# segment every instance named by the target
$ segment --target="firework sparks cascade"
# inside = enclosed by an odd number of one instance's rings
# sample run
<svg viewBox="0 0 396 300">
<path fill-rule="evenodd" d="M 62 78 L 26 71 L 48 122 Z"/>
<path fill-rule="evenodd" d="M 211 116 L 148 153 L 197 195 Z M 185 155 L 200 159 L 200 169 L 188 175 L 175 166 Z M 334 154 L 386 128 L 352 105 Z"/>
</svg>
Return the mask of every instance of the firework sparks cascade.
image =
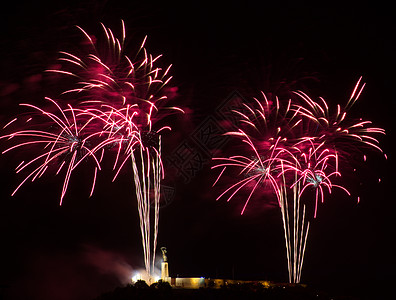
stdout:
<svg viewBox="0 0 396 300">
<path fill-rule="evenodd" d="M 12 195 L 28 181 L 34 181 L 50 171 L 64 176 L 60 199 L 61 206 L 67 191 L 71 176 L 76 168 L 89 160 L 93 161 L 91 196 L 94 192 L 96 179 L 106 153 L 113 157 L 114 181 L 125 166 L 131 163 L 138 205 L 146 271 L 150 276 L 155 260 L 159 217 L 160 183 L 164 176 L 161 154 L 161 132 L 172 129 L 167 124 L 157 128 L 157 122 L 173 112 L 184 112 L 180 108 L 166 106 L 167 94 L 166 87 L 172 78 L 169 74 L 171 65 L 163 69 L 157 65 L 162 55 L 154 56 L 146 51 L 146 36 L 132 59 L 127 55 L 125 45 L 126 35 L 125 24 L 121 21 L 121 36 L 117 37 L 111 29 L 102 24 L 103 38 L 96 38 L 77 25 L 85 41 L 81 45 L 81 56 L 65 51 L 59 51 L 59 66 L 45 71 L 61 82 L 60 86 L 65 88 L 60 94 L 58 101 L 46 97 L 52 106 L 43 108 L 29 104 L 20 104 L 32 111 L 28 115 L 15 118 L 4 126 L 2 130 L 9 130 L 18 124 L 29 129 L 17 129 L 0 137 L 12 144 L 3 153 L 20 149 L 33 149 L 28 153 L 37 153 L 33 157 L 23 161 L 16 167 L 16 173 L 27 173 Z"/>
<path fill-rule="evenodd" d="M 360 96 L 365 85 L 360 77 L 344 107 L 337 105 L 333 115 L 328 103 L 321 97 L 316 101 L 301 91 L 296 91 L 292 100 L 281 101 L 276 97 L 269 98 L 262 92 L 259 98 L 253 98 L 252 103 L 242 103 L 239 108 L 232 111 L 239 118 L 239 124 L 226 135 L 233 137 L 244 145 L 244 150 L 235 155 L 214 158 L 214 169 L 221 169 L 213 185 L 217 184 L 222 177 L 229 172 L 239 179 L 224 190 L 217 199 L 226 198 L 228 202 L 243 190 L 249 191 L 240 214 L 244 213 L 248 204 L 254 195 L 264 198 L 268 197 L 268 191 L 272 191 L 277 200 L 280 208 L 284 230 L 290 282 L 297 283 L 301 281 L 301 273 L 311 218 L 306 213 L 312 210 L 312 217 L 317 218 L 319 204 L 325 201 L 326 194 L 331 194 L 333 188 L 340 189 L 348 195 L 352 195 L 342 182 L 343 166 L 348 164 L 350 153 L 358 151 L 361 153 L 369 150 L 382 151 L 379 145 L 378 135 L 385 135 L 385 129 L 372 126 L 372 121 L 356 120 L 348 117 L 348 112 Z"/>
</svg>

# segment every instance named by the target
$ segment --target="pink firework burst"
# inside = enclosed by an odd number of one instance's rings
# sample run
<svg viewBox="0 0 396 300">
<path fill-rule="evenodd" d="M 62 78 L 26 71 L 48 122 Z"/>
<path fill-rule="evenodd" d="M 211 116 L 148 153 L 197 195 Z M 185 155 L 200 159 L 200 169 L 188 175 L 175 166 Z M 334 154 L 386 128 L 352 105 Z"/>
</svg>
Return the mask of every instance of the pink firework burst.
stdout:
<svg viewBox="0 0 396 300">
<path fill-rule="evenodd" d="M 241 213 L 243 214 L 251 198 L 256 191 L 260 189 L 263 183 L 269 183 L 272 189 L 279 195 L 278 175 L 282 172 L 280 168 L 282 160 L 293 160 L 293 154 L 290 150 L 292 145 L 297 142 L 295 131 L 298 131 L 301 119 L 296 111 L 291 110 L 291 101 L 288 101 L 286 107 L 281 107 L 279 99 L 275 96 L 274 101 L 269 101 L 265 94 L 261 92 L 261 101 L 254 97 L 251 105 L 243 103 L 239 110 L 232 111 L 239 117 L 240 126 L 237 131 L 228 132 L 226 135 L 237 137 L 243 143 L 247 145 L 248 154 L 217 158 L 213 158 L 216 163 L 212 168 L 221 168 L 221 171 L 214 184 L 215 185 L 223 175 L 227 168 L 235 168 L 239 169 L 239 175 L 243 175 L 243 179 L 239 180 L 224 191 L 217 199 L 229 194 L 228 201 L 238 193 L 243 187 L 252 187 Z"/>
<path fill-rule="evenodd" d="M 20 104 L 23 106 L 33 109 L 36 113 L 26 121 L 26 126 L 32 129 L 18 130 L 14 132 L 0 137 L 1 139 L 5 139 L 16 142 L 1 153 L 3 154 L 12 150 L 23 148 L 36 148 L 38 155 L 27 161 L 22 161 L 16 168 L 17 174 L 26 170 L 28 174 L 17 187 L 12 194 L 13 196 L 21 186 L 28 180 L 34 181 L 39 178 L 50 169 L 55 168 L 55 173 L 58 174 L 65 172 L 60 199 L 60 205 L 61 205 L 69 184 L 70 178 L 73 171 L 86 159 L 92 159 L 95 163 L 94 177 L 92 186 L 94 187 L 95 183 L 97 170 L 100 169 L 99 162 L 93 149 L 95 141 L 101 132 L 93 132 L 90 130 L 96 120 L 95 118 L 88 118 L 82 117 L 79 110 L 74 109 L 69 103 L 66 109 L 64 109 L 52 99 L 46 98 L 56 108 L 56 112 L 51 112 L 30 104 Z M 45 129 L 33 129 L 38 126 Z"/>
<path fill-rule="evenodd" d="M 301 190 L 298 197 L 301 197 L 304 191 L 310 188 L 315 190 L 315 200 L 314 219 L 317 215 L 318 202 L 324 203 L 324 187 L 330 195 L 333 187 L 339 188 L 346 192 L 350 196 L 350 192 L 344 187 L 333 183 L 331 179 L 342 176 L 339 170 L 337 153 L 326 147 L 324 142 L 316 146 L 311 139 L 295 146 L 294 161 L 282 160 L 282 170 L 281 175 L 291 172 L 292 176 L 289 177 L 294 179 L 289 187 L 293 188 L 297 183 L 301 183 Z"/>
<path fill-rule="evenodd" d="M 342 108 L 338 104 L 335 115 L 330 115 L 327 102 L 322 97 L 317 101 L 312 100 L 308 95 L 300 91 L 296 92 L 297 98 L 281 103 L 277 98 L 271 103 L 264 95 L 261 101 L 255 99 L 254 105 L 244 104 L 238 109 L 234 111 L 239 117 L 239 122 L 237 130 L 226 133 L 246 145 L 239 154 L 226 157 L 214 158 L 215 163 L 212 168 L 221 168 L 220 173 L 214 184 L 218 182 L 227 169 L 237 169 L 236 182 L 232 182 L 218 198 L 228 195 L 228 201 L 244 188 L 249 191 L 242 211 L 242 215 L 253 194 L 258 191 L 271 190 L 275 192 L 281 213 L 284 231 L 289 273 L 289 281 L 295 283 L 300 282 L 303 262 L 310 223 L 306 217 L 306 206 L 312 202 L 301 201 L 309 189 L 315 191 L 313 217 L 317 218 L 318 202 L 324 202 L 325 192 L 331 193 L 333 188 L 338 188 L 350 195 L 349 191 L 342 185 L 334 183 L 341 178 L 342 168 L 348 153 L 353 149 L 372 148 L 382 152 L 376 135 L 386 134 L 383 129 L 372 126 L 370 121 L 357 121 L 347 118 L 347 112 L 359 97 L 365 85 L 360 86 L 360 78 L 346 106 Z M 298 99 L 302 104 L 296 103 Z"/>
<path fill-rule="evenodd" d="M 61 64 L 59 68 L 46 70 L 49 72 L 69 77 L 75 81 L 72 88 L 65 89 L 62 94 L 66 95 L 70 94 L 77 99 L 79 105 L 97 108 L 104 103 L 118 109 L 128 105 L 135 107 L 139 112 L 134 119 L 138 127 L 150 131 L 155 120 L 161 118 L 169 111 L 183 111 L 179 108 L 164 106 L 170 90 L 165 88 L 172 78 L 169 74 L 172 65 L 164 68 L 157 65 L 162 55 L 154 56 L 146 51 L 145 45 L 147 38 L 146 36 L 132 58 L 126 54 L 125 43 L 126 32 L 123 20 L 121 26 L 121 36 L 117 37 L 111 29 L 102 24 L 104 42 L 105 46 L 101 45 L 96 38 L 88 34 L 85 30 L 78 26 L 77 27 L 82 33 L 86 41 L 84 49 L 80 55 L 74 54 L 64 51 L 59 52 L 60 56 L 58 60 Z"/>
</svg>

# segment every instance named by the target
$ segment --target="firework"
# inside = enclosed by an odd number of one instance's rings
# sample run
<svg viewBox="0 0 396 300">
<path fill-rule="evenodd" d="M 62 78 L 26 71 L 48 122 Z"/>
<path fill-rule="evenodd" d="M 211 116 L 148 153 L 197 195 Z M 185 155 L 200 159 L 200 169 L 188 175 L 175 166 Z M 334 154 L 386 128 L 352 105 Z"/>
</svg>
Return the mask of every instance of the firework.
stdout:
<svg viewBox="0 0 396 300">
<path fill-rule="evenodd" d="M 163 177 L 161 157 L 161 137 L 158 135 L 158 148 L 150 147 L 146 147 L 141 144 L 138 151 L 137 151 L 131 152 L 131 158 L 135 184 L 136 195 L 138 203 L 138 209 L 140 218 L 140 222 L 145 260 L 146 269 L 147 273 L 151 275 L 151 269 L 154 269 L 155 257 L 155 253 L 157 242 L 159 215 L 160 187 L 161 180 Z M 151 216 L 153 210 L 154 221 L 153 228 L 151 228 Z"/>
<path fill-rule="evenodd" d="M 347 112 L 356 102 L 361 94 L 365 84 L 361 84 L 361 77 L 354 88 L 350 98 L 343 109 L 339 104 L 334 115 L 329 113 L 329 106 L 323 98 L 315 101 L 301 91 L 295 92 L 297 99 L 281 102 L 276 96 L 274 101 L 269 101 L 263 92 L 260 100 L 254 98 L 253 104 L 243 103 L 239 109 L 233 110 L 240 120 L 237 129 L 226 133 L 246 145 L 246 155 L 235 155 L 227 157 L 214 158 L 215 164 L 212 168 L 221 170 L 215 184 L 223 177 L 227 170 L 238 170 L 238 180 L 227 188 L 219 196 L 217 200 L 228 195 L 227 202 L 243 189 L 248 189 L 249 193 L 242 210 L 242 215 L 252 197 L 267 190 L 272 191 L 277 198 L 281 213 L 284 231 L 290 283 L 298 283 L 301 279 L 301 274 L 310 223 L 306 214 L 308 202 L 300 203 L 307 190 L 313 190 L 315 195 L 314 200 L 313 218 L 317 218 L 318 204 L 324 202 L 325 192 L 331 193 L 333 188 L 342 189 L 347 195 L 351 194 L 344 185 L 334 183 L 341 180 L 343 169 L 339 166 L 347 162 L 347 157 L 351 150 L 374 149 L 381 151 L 376 135 L 386 134 L 383 129 L 371 126 L 372 122 L 347 118 Z"/>
<path fill-rule="evenodd" d="M 143 131 L 139 130 L 134 119 L 138 113 L 135 107 L 127 105 L 123 108 L 116 110 L 112 107 L 103 104 L 102 110 L 88 110 L 90 114 L 95 115 L 105 123 L 102 133 L 106 138 L 93 150 L 97 152 L 109 147 L 116 150 L 116 156 L 113 167 L 116 172 L 114 176 L 113 181 L 119 176 L 120 172 L 124 167 L 130 161 L 132 168 L 139 214 L 145 265 L 147 274 L 151 275 L 154 269 L 155 253 L 157 242 L 159 216 L 160 184 L 164 174 L 161 156 L 161 137 L 158 133 Z M 159 130 L 166 129 L 166 127 Z"/>
<path fill-rule="evenodd" d="M 227 135 L 232 136 L 239 139 L 241 143 L 247 144 L 248 155 L 242 156 L 240 155 L 227 157 L 213 158 L 216 163 L 212 168 L 221 168 L 222 170 L 213 185 L 215 185 L 223 175 L 227 168 L 239 168 L 239 174 L 245 177 L 228 188 L 217 198 L 217 200 L 229 193 L 228 201 L 238 193 L 245 186 L 253 186 L 243 208 L 241 214 L 243 214 L 247 205 L 254 193 L 258 191 L 263 182 L 267 187 L 268 183 L 274 191 L 279 194 L 278 178 L 280 171 L 280 163 L 284 160 L 292 160 L 294 156 L 289 149 L 293 145 L 295 138 L 294 131 L 298 128 L 301 121 L 298 117 L 298 113 L 291 110 L 291 104 L 290 100 L 284 110 L 280 105 L 279 99 L 275 97 L 274 101 L 269 101 L 265 94 L 261 93 L 261 100 L 253 98 L 254 102 L 250 105 L 243 103 L 241 109 L 232 111 L 240 118 L 241 127 L 236 131 L 227 132 Z"/>
<path fill-rule="evenodd" d="M 314 218 L 316 218 L 319 198 L 323 204 L 324 200 L 324 189 L 325 187 L 330 194 L 333 187 L 339 188 L 346 192 L 349 196 L 350 195 L 349 191 L 343 186 L 335 184 L 331 181 L 333 177 L 341 176 L 339 170 L 337 153 L 332 153 L 331 149 L 324 147 L 324 142 L 316 146 L 311 139 L 306 139 L 304 143 L 299 143 L 293 147 L 295 152 L 292 161 L 282 160 L 282 175 L 287 172 L 291 171 L 298 178 L 291 184 L 291 188 L 301 181 L 302 186 L 299 197 L 308 188 L 315 189 L 315 201 Z"/>
<path fill-rule="evenodd" d="M 159 134 L 163 129 L 170 129 L 169 125 L 154 129 L 156 122 L 166 116 L 171 111 L 183 111 L 176 107 L 168 107 L 164 106 L 167 96 L 164 88 L 172 78 L 169 74 L 171 64 L 164 69 L 156 65 L 162 55 L 154 56 L 146 51 L 146 36 L 133 57 L 127 56 L 124 48 L 126 35 L 125 24 L 121 21 L 121 37 L 117 38 L 111 29 L 102 24 L 105 47 L 99 47 L 100 42 L 96 41 L 82 27 L 77 27 L 83 34 L 88 46 L 84 55 L 77 56 L 68 52 L 60 52 L 59 60 L 62 64 L 62 68 L 47 71 L 70 77 L 75 80 L 75 87 L 64 91 L 64 95 L 77 95 L 81 100 L 79 104 L 86 109 L 93 115 L 101 119 L 104 124 L 101 135 L 106 138 L 95 148 L 95 152 L 104 149 L 117 149 L 113 167 L 115 174 L 114 181 L 129 160 L 132 165 L 139 214 L 145 265 L 147 273 L 151 275 L 151 270 L 154 265 L 158 230 L 160 189 L 160 182 L 164 175 L 161 157 L 161 138 Z"/>
<path fill-rule="evenodd" d="M 240 119 L 241 127 L 236 131 L 232 131 L 227 134 L 234 137 L 247 146 L 247 156 L 237 155 L 228 157 L 214 158 L 215 164 L 212 169 L 221 168 L 220 173 L 214 184 L 218 182 L 227 169 L 237 169 L 239 174 L 242 178 L 225 190 L 217 199 L 229 194 L 228 201 L 234 197 L 243 187 L 251 190 L 240 214 L 245 212 L 247 205 L 255 193 L 259 194 L 264 190 L 270 190 L 277 198 L 281 213 L 284 232 L 290 282 L 299 282 L 301 275 L 302 264 L 309 227 L 305 223 L 305 207 L 300 210 L 301 183 L 297 176 L 297 164 L 299 158 L 296 154 L 299 137 L 298 133 L 301 129 L 301 118 L 297 111 L 292 110 L 291 101 L 287 102 L 287 106 L 283 108 L 277 96 L 273 101 L 269 101 L 264 93 L 261 94 L 261 101 L 255 98 L 251 105 L 244 103 L 240 109 L 234 111 Z M 295 175 L 293 189 L 293 201 L 289 204 L 290 184 L 286 179 L 293 169 Z"/>
<path fill-rule="evenodd" d="M 95 162 L 95 166 L 92 187 L 95 186 L 96 175 L 97 171 L 101 167 L 93 149 L 93 144 L 100 133 L 96 132 L 91 133 L 90 129 L 94 124 L 95 118 L 82 118 L 78 110 L 76 110 L 69 104 L 66 109 L 62 109 L 60 105 L 52 99 L 45 98 L 55 106 L 56 110 L 54 113 L 42 109 L 36 106 L 28 104 L 20 104 L 23 106 L 33 109 L 36 113 L 29 117 L 26 122 L 31 129 L 21 130 L 5 135 L 0 138 L 15 141 L 15 144 L 2 152 L 3 154 L 9 151 L 23 148 L 34 149 L 38 150 L 38 155 L 27 161 L 22 161 L 16 169 L 16 174 L 26 170 L 28 174 L 17 187 L 12 194 L 13 196 L 25 182 L 29 180 L 34 181 L 49 170 L 55 168 L 55 173 L 58 174 L 65 170 L 65 174 L 60 199 L 60 206 L 67 191 L 72 172 L 85 160 L 91 159 Z M 33 129 L 36 127 L 43 127 L 45 123 L 45 129 Z"/>
<path fill-rule="evenodd" d="M 125 23 L 121 21 L 121 37 L 117 38 L 111 29 L 102 24 L 104 42 L 88 34 L 85 30 L 78 26 L 77 27 L 82 33 L 86 41 L 80 55 L 76 55 L 65 51 L 59 51 L 60 69 L 48 69 L 47 72 L 67 77 L 73 81 L 72 88 L 64 89 L 62 95 L 76 97 L 79 105 L 97 108 L 101 104 L 107 104 L 119 110 L 127 105 L 132 106 L 139 112 L 134 120 L 139 129 L 151 131 L 153 123 L 164 116 L 166 112 L 177 111 L 183 111 L 179 108 L 165 106 L 167 95 L 164 88 L 172 78 L 169 74 L 172 64 L 164 69 L 156 66 L 162 55 L 152 56 L 145 48 L 147 37 L 143 39 L 133 58 L 125 54 L 125 40 L 126 36 Z"/>
<path fill-rule="evenodd" d="M 77 27 L 87 42 L 82 44 L 79 55 L 64 51 L 59 52 L 60 67 L 45 71 L 68 84 L 60 84 L 64 88 L 61 92 L 62 101 L 67 102 L 67 109 L 61 109 L 60 105 L 50 99 L 59 111 L 59 117 L 40 108 L 29 104 L 24 105 L 33 108 L 45 115 L 54 124 L 47 126 L 48 130 L 21 130 L 1 137 L 11 139 L 22 138 L 26 140 L 5 150 L 4 152 L 36 144 L 43 144 L 44 153 L 27 162 L 22 162 L 17 169 L 17 173 L 41 162 L 22 182 L 17 188 L 14 193 L 29 179 L 34 180 L 44 174 L 51 163 L 61 160 L 57 174 L 63 169 L 67 168 L 61 195 L 61 204 L 67 189 L 72 171 L 86 159 L 91 158 L 96 162 L 91 196 L 94 190 L 97 173 L 106 152 L 116 152 L 113 167 L 115 173 L 113 181 L 117 178 L 127 162 L 131 161 L 138 206 L 146 270 L 149 275 L 151 268 L 154 264 L 158 230 L 159 212 L 160 182 L 164 175 L 161 156 L 161 131 L 172 128 L 168 126 L 157 127 L 156 123 L 172 112 L 183 112 L 179 107 L 166 107 L 167 93 L 165 87 L 172 78 L 169 74 L 171 65 L 163 69 L 156 65 L 162 55 L 154 56 L 146 51 L 145 45 L 147 38 L 145 37 L 133 58 L 126 55 L 125 44 L 126 33 L 124 21 L 121 21 L 121 36 L 117 37 L 111 29 L 102 24 L 104 38 L 95 38 L 78 26 Z M 3 127 L 6 128 L 14 123 L 15 118 Z M 74 108 L 68 103 L 72 102 Z M 53 132 L 57 127 L 58 131 Z"/>
</svg>

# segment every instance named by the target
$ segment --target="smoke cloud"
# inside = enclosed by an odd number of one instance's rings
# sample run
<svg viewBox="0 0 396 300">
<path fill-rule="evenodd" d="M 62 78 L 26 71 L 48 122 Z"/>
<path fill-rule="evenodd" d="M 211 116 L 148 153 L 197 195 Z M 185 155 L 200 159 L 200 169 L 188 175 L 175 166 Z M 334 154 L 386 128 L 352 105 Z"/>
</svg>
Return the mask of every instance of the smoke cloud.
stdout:
<svg viewBox="0 0 396 300">
<path fill-rule="evenodd" d="M 131 281 L 131 276 L 133 272 L 133 268 L 129 265 L 125 259 L 122 254 L 106 250 L 100 249 L 90 245 L 84 245 L 83 260 L 88 264 L 92 266 L 97 270 L 99 274 L 106 275 L 114 276 L 121 284 L 125 284 Z"/>
<path fill-rule="evenodd" d="M 80 300 L 93 299 L 103 293 L 112 290 L 118 286 L 124 285 L 130 282 L 133 274 L 133 269 L 128 263 L 126 259 L 126 255 L 120 252 L 102 249 L 96 246 L 88 245 L 84 244 L 76 249 L 72 249 L 66 250 L 62 249 L 40 250 L 32 250 L 23 267 L 17 280 L 10 280 L 9 285 L 5 292 L 5 299 L 14 300 L 24 299 L 35 300 Z"/>
</svg>

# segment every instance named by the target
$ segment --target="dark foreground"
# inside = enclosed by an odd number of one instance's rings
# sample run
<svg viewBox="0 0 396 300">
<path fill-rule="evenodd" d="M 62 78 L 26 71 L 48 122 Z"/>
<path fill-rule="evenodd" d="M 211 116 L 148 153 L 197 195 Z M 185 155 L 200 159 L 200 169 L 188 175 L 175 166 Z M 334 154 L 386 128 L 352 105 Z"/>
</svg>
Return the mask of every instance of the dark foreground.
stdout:
<svg viewBox="0 0 396 300">
<path fill-rule="evenodd" d="M 186 289 L 172 288 L 167 282 L 159 282 L 149 286 L 143 281 L 137 283 L 117 288 L 113 291 L 103 294 L 94 300 L 117 300 L 140 299 L 170 299 L 174 300 L 195 299 L 203 299 L 207 300 L 216 299 L 222 299 L 241 300 L 249 299 L 278 300 L 308 300 L 312 299 L 319 300 L 354 300 L 359 298 L 349 297 L 335 297 L 306 286 L 299 285 L 291 286 L 284 286 L 280 285 L 267 288 L 259 283 L 238 284 L 225 286 L 219 289 L 206 288 L 194 289 Z"/>
</svg>

